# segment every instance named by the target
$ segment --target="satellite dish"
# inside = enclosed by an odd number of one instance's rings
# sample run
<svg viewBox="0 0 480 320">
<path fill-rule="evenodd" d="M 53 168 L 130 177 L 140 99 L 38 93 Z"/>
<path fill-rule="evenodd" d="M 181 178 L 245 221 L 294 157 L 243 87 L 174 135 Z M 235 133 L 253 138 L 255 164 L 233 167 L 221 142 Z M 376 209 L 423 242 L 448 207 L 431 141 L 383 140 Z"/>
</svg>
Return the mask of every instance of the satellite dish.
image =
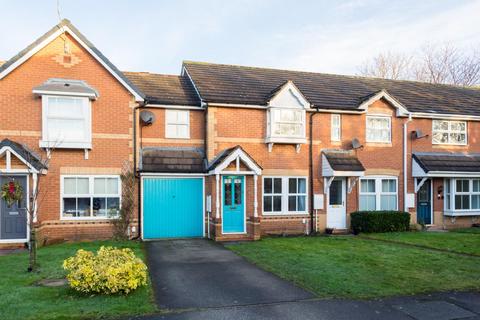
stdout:
<svg viewBox="0 0 480 320">
<path fill-rule="evenodd" d="M 412 137 L 416 139 L 425 138 L 423 137 L 428 137 L 428 134 L 423 133 L 420 129 L 419 129 L 412 131 Z"/>
<path fill-rule="evenodd" d="M 352 148 L 354 149 L 358 149 L 363 147 L 363 146 L 357 138 L 353 138 L 351 144 L 352 142 Z"/>
<path fill-rule="evenodd" d="M 153 124 L 155 120 L 155 116 L 153 112 L 145 110 L 144 110 L 140 112 L 140 119 L 142 124 L 145 125 L 149 125 Z"/>
</svg>

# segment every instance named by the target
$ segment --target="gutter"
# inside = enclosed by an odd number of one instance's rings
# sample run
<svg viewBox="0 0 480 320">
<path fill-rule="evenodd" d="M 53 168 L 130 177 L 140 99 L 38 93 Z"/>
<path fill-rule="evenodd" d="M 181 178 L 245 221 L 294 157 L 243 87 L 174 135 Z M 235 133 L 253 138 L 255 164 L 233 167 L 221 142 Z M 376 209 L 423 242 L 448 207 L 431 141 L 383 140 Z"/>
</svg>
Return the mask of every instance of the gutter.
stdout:
<svg viewBox="0 0 480 320">
<path fill-rule="evenodd" d="M 404 209 L 405 212 L 408 212 L 407 201 L 408 188 L 407 165 L 407 159 L 408 153 L 407 155 L 408 145 L 407 147 L 408 141 L 408 123 L 412 121 L 412 116 L 413 115 L 409 114 L 408 120 L 404 122 L 403 127 L 403 179 L 404 195 L 403 199 Z"/>
<path fill-rule="evenodd" d="M 309 177 L 310 201 L 310 209 L 310 234 L 313 234 L 314 230 L 313 224 L 314 222 L 314 185 L 313 162 L 313 117 L 319 113 L 319 108 L 315 108 L 317 111 L 310 114 L 309 129 Z M 318 223 L 317 221 L 314 223 Z"/>
</svg>

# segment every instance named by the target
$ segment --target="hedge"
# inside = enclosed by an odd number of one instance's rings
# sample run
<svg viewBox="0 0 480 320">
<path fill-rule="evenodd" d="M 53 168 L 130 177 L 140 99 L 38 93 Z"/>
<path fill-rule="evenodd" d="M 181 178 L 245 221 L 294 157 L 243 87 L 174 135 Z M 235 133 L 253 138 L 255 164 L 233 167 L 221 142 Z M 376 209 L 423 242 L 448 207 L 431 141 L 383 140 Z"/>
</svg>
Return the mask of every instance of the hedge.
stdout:
<svg viewBox="0 0 480 320">
<path fill-rule="evenodd" d="M 410 214 L 402 211 L 359 211 L 351 213 L 351 228 L 354 234 L 357 234 L 362 232 L 367 233 L 394 232 L 403 231 L 408 231 L 410 223 Z"/>
</svg>

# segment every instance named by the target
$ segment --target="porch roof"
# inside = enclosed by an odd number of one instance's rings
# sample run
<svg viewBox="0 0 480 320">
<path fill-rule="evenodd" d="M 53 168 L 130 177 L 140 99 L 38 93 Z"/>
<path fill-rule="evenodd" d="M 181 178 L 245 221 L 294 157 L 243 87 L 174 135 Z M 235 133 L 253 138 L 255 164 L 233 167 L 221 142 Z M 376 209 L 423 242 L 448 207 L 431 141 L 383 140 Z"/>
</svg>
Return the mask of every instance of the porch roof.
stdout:
<svg viewBox="0 0 480 320">
<path fill-rule="evenodd" d="M 480 154 L 449 153 L 414 153 L 412 159 L 412 173 L 413 177 L 439 177 L 472 176 L 480 176 Z"/>
<path fill-rule="evenodd" d="M 206 166 L 205 165 L 205 158 L 203 150 L 199 148 L 187 147 L 150 147 L 148 148 L 143 148 L 141 154 L 141 171 L 146 172 L 169 173 L 205 173 Z"/>
<path fill-rule="evenodd" d="M 218 173 L 222 171 L 234 160 L 238 159 L 242 161 L 247 165 L 250 170 L 256 174 L 261 174 L 262 168 L 241 146 L 237 145 L 237 146 L 226 149 L 219 153 L 211 162 L 208 166 L 207 170 L 211 173 Z"/>
<path fill-rule="evenodd" d="M 49 168 L 45 163 L 41 161 L 40 157 L 26 146 L 22 144 L 18 143 L 6 138 L 0 142 L 0 155 L 4 153 L 8 148 L 15 153 L 15 156 L 20 157 L 24 162 L 28 163 L 31 167 L 40 172 Z"/>
<path fill-rule="evenodd" d="M 322 153 L 323 162 L 322 160 L 322 176 L 328 177 L 339 176 L 364 176 L 365 168 L 356 155 L 353 151 L 339 150 L 324 150 Z"/>
</svg>

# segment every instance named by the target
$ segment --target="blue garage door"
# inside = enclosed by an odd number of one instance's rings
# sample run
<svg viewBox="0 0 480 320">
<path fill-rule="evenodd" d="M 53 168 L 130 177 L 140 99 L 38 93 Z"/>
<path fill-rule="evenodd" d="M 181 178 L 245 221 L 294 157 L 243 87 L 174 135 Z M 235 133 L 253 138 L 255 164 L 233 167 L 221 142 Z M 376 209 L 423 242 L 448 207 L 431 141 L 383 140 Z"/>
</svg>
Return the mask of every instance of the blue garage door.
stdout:
<svg viewBox="0 0 480 320">
<path fill-rule="evenodd" d="M 143 185 L 143 239 L 173 238 L 194 237 L 203 237 L 203 178 L 144 178 Z"/>
</svg>

